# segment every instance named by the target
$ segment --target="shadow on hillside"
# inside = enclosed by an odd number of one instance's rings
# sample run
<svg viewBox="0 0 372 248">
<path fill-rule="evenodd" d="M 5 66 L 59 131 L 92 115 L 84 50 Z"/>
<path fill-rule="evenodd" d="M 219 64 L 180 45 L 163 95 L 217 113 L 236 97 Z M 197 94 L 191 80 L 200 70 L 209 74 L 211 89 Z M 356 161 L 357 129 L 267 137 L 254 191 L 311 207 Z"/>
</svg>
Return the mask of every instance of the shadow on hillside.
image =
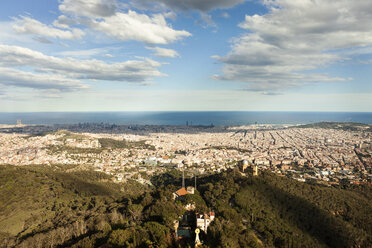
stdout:
<svg viewBox="0 0 372 248">
<path fill-rule="evenodd" d="M 172 185 L 177 185 L 181 186 L 182 184 L 182 176 L 181 172 L 175 170 L 174 172 L 168 172 L 156 175 L 152 177 L 151 178 L 150 180 L 153 185 L 157 187 Z"/>
<path fill-rule="evenodd" d="M 360 233 L 355 233 L 349 228 L 345 226 L 345 222 L 338 219 L 305 199 L 283 191 L 279 188 L 266 183 L 264 187 L 258 187 L 259 192 L 270 202 L 271 201 L 273 205 L 285 210 L 286 214 L 283 214 L 283 218 L 303 231 L 308 233 L 322 242 L 331 247 L 355 247 L 360 245 Z M 273 192 L 267 195 L 267 191 Z"/>
<path fill-rule="evenodd" d="M 55 179 L 56 181 L 60 181 L 62 187 L 82 196 L 110 196 L 114 194 L 115 193 L 113 190 L 106 186 L 100 184 L 88 182 L 74 175 L 64 174 L 55 175 Z"/>
</svg>

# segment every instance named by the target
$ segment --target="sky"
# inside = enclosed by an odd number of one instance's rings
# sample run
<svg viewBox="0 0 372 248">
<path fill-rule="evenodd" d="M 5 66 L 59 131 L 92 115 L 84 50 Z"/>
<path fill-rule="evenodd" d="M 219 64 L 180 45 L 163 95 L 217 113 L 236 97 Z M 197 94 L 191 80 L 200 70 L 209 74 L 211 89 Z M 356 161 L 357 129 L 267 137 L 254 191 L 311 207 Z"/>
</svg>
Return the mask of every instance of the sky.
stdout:
<svg viewBox="0 0 372 248">
<path fill-rule="evenodd" d="M 101 111 L 313 111 L 372 112 L 372 2 L 363 0 L 149 0 L 1 0 L 0 5 L 0 112 Z"/>
</svg>

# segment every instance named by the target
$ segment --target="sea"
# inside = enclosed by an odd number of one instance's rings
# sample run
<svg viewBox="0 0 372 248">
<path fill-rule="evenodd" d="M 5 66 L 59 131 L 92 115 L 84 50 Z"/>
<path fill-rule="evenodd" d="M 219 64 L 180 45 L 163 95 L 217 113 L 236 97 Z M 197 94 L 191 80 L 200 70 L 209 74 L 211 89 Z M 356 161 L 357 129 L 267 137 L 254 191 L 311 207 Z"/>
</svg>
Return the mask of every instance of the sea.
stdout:
<svg viewBox="0 0 372 248">
<path fill-rule="evenodd" d="M 105 123 L 129 125 L 200 125 L 231 126 L 257 124 L 307 124 L 325 121 L 346 122 L 355 122 L 368 124 L 372 124 L 372 112 L 273 112 L 241 111 L 184 111 L 182 112 L 22 112 L 0 112 L 0 124 L 16 124 L 18 119 L 23 124 L 66 124 L 89 123 Z"/>
</svg>

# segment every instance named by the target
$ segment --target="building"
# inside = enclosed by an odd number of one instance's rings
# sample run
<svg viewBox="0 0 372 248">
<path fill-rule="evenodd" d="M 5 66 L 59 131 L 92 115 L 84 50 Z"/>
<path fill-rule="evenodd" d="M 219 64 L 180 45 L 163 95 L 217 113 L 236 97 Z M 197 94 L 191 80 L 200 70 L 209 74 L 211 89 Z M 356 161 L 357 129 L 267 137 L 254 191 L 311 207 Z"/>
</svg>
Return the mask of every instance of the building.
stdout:
<svg viewBox="0 0 372 248">
<path fill-rule="evenodd" d="M 249 164 L 247 160 L 243 160 L 239 162 L 239 166 L 240 166 L 242 172 L 246 172 L 245 171 L 249 166 Z"/>
<path fill-rule="evenodd" d="M 258 167 L 259 166 L 255 165 L 253 173 L 253 176 L 258 176 Z"/>
<path fill-rule="evenodd" d="M 197 213 L 196 216 L 196 227 L 205 232 L 206 234 L 207 232 L 207 230 L 210 224 L 214 219 L 215 218 L 215 214 L 214 212 L 210 212 L 208 213 L 202 213 L 204 214 Z"/>
<path fill-rule="evenodd" d="M 282 164 L 281 166 L 281 170 L 291 170 L 293 168 L 292 165 L 286 164 Z"/>
<path fill-rule="evenodd" d="M 173 197 L 175 200 L 185 195 L 190 194 L 186 189 L 187 188 L 183 187 L 182 188 L 173 193 Z"/>
<path fill-rule="evenodd" d="M 194 194 L 195 190 L 196 189 L 192 186 L 188 186 L 186 189 L 189 194 Z"/>
<path fill-rule="evenodd" d="M 175 199 L 175 200 L 183 196 L 190 194 L 194 194 L 195 190 L 195 188 L 191 186 L 186 187 L 188 188 L 183 187 L 175 192 L 173 194 L 173 199 Z"/>
</svg>

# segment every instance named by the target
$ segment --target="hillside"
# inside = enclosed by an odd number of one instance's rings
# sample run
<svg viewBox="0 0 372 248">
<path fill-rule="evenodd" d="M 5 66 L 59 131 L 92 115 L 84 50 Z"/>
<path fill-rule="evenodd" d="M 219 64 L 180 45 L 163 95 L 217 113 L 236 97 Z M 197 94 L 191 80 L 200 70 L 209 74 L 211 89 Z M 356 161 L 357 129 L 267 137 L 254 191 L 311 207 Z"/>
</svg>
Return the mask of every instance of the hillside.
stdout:
<svg viewBox="0 0 372 248">
<path fill-rule="evenodd" d="M 66 167 L 56 167 L 30 166 L 24 167 L 0 166 L 0 216 L 1 236 L 0 248 L 8 243 L 8 246 L 19 245 L 23 247 L 54 246 L 64 242 L 73 236 L 78 236 L 96 228 L 101 229 L 106 225 L 107 219 L 120 217 L 117 213 L 117 209 L 123 205 L 116 202 L 121 194 L 119 185 L 108 182 L 110 178 L 105 174 L 87 171 L 74 172 L 66 173 Z M 48 238 L 50 243 L 45 243 Z"/>
<path fill-rule="evenodd" d="M 184 213 L 183 202 L 173 200 L 172 193 L 179 188 L 180 174 L 174 171 L 155 177 L 153 181 L 156 187 L 149 189 L 133 183 L 123 185 L 108 183 L 108 176 L 100 173 L 85 171 L 75 171 L 67 168 L 55 166 L 51 167 L 33 166 L 24 167 L 0 166 L 0 225 L 2 229 L 0 247 L 99 247 L 103 245 L 107 247 L 171 247 L 177 247 L 173 226 L 174 220 Z M 372 189 L 365 186 L 356 186 L 345 188 L 326 187 L 302 183 L 269 173 L 264 173 L 256 177 L 236 171 L 231 171 L 198 178 L 198 191 L 185 200 L 197 202 L 199 211 L 213 209 L 217 217 L 208 228 L 208 235 L 203 234 L 204 247 L 368 247 L 372 242 Z M 193 243 L 192 236 L 184 245 Z M 193 185 L 191 178 L 186 184 Z"/>
<path fill-rule="evenodd" d="M 249 232 L 254 231 L 267 246 L 284 247 L 358 247 L 368 247 L 372 240 L 372 215 L 371 188 L 340 189 L 307 184 L 274 175 L 270 173 L 265 173 L 257 177 L 243 177 L 237 172 L 235 176 L 232 172 L 219 174 L 202 180 L 208 182 L 200 186 L 201 193 L 207 204 L 217 210 L 216 214 L 220 218 L 211 225 L 210 243 L 212 247 L 227 244 L 231 247 L 246 247 L 242 243 Z"/>
<path fill-rule="evenodd" d="M 300 128 L 315 128 L 334 129 L 339 129 L 347 131 L 363 131 L 372 132 L 372 125 L 368 124 L 351 122 L 320 122 L 318 123 L 314 123 L 303 125 L 295 126 L 293 127 Z"/>
</svg>

